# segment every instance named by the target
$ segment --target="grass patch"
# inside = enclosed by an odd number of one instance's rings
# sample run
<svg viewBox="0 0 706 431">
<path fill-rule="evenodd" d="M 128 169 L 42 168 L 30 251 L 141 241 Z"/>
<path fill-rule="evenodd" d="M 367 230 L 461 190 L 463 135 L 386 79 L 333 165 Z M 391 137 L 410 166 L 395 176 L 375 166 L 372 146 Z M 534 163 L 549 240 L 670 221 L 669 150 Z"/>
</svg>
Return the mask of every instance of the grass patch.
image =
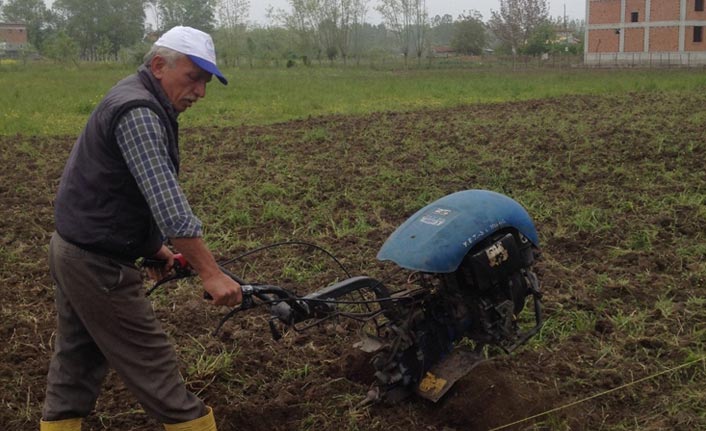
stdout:
<svg viewBox="0 0 706 431">
<path fill-rule="evenodd" d="M 464 104 L 530 100 L 574 94 L 615 94 L 644 91 L 702 91 L 706 85 L 706 79 L 700 71 L 680 70 L 651 70 L 647 71 L 623 70 L 547 70 L 516 72 L 499 70 L 425 69 L 411 69 L 403 72 L 357 68 L 302 67 L 290 69 L 231 69 L 224 72 L 233 79 L 228 87 L 215 83 L 208 86 L 208 96 L 181 117 L 184 127 L 249 124 L 266 124 L 333 113 L 352 114 L 448 107 Z M 0 135 L 24 134 L 29 135 L 77 135 L 83 127 L 87 116 L 109 88 L 125 76 L 133 72 L 136 68 L 114 65 L 82 65 L 78 68 L 43 64 L 16 65 L 9 67 L 0 74 L 0 88 L 9 89 L 0 93 L 0 105 L 6 107 L 0 114 Z M 317 140 L 326 138 L 326 131 L 315 129 L 309 132 L 309 139 Z M 688 121 L 701 124 L 699 114 L 693 114 Z"/>
</svg>

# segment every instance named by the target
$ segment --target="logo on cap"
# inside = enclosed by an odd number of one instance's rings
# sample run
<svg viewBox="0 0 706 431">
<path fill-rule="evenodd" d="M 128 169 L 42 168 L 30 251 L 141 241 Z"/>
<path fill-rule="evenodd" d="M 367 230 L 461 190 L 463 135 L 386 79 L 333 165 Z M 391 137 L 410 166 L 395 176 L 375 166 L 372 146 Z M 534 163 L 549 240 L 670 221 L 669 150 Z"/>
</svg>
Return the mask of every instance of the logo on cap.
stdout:
<svg viewBox="0 0 706 431">
<path fill-rule="evenodd" d="M 215 57 L 215 50 L 213 42 L 209 37 L 205 42 L 205 46 L 207 50 L 211 55 Z"/>
</svg>

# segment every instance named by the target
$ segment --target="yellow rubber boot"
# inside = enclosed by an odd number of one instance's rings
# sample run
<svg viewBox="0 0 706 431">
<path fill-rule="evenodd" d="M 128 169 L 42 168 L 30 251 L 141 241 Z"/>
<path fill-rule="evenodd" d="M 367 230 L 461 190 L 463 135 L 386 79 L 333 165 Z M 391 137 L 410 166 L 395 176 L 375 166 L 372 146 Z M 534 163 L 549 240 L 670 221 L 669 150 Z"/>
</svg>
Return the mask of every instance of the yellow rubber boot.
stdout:
<svg viewBox="0 0 706 431">
<path fill-rule="evenodd" d="M 186 422 L 174 424 L 164 424 L 165 431 L 217 431 L 216 425 L 212 408 L 207 406 L 207 414 L 200 418 Z"/>
<path fill-rule="evenodd" d="M 48 421 L 40 420 L 40 431 L 81 431 L 81 418 L 71 418 L 73 419 L 68 419 L 56 421 Z"/>
</svg>

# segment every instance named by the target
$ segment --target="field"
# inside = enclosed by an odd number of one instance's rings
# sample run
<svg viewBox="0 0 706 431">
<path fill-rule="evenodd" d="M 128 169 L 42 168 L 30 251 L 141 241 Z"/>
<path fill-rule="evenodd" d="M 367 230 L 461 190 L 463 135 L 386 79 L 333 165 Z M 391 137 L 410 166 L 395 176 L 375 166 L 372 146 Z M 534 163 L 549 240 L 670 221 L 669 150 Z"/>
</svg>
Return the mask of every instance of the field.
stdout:
<svg viewBox="0 0 706 431">
<path fill-rule="evenodd" d="M 298 67 L 291 69 L 242 69 L 226 72 L 230 79 L 229 86 L 209 85 L 206 103 L 199 103 L 188 112 L 181 121 L 182 127 L 266 124 L 331 114 L 367 114 L 373 112 L 406 112 L 420 109 L 453 107 L 457 105 L 532 100 L 571 94 L 596 95 L 648 91 L 692 91 L 704 87 L 703 71 L 675 70 L 628 70 L 618 71 L 545 69 L 510 72 L 493 68 L 439 70 L 435 69 L 389 70 L 373 70 L 366 68 L 310 68 Z M 87 117 L 109 88 L 136 68 L 109 64 L 69 68 L 38 64 L 26 67 L 0 65 L 0 135 L 78 135 Z"/>
<path fill-rule="evenodd" d="M 230 110 L 228 100 L 239 92 L 210 96 L 185 117 L 181 141 L 183 186 L 206 227 L 206 239 L 221 259 L 264 245 L 287 240 L 305 240 L 330 250 L 354 274 L 384 279 L 395 267 L 374 259 L 385 238 L 417 209 L 446 194 L 465 189 L 489 189 L 509 195 L 524 205 L 537 225 L 543 254 L 536 268 L 542 284 L 547 322 L 539 335 L 510 356 L 494 356 L 459 382 L 438 405 L 414 398 L 398 404 L 356 408 L 372 380 L 370 367 L 352 346 L 357 334 L 334 325 L 307 333 L 286 333 L 280 341 L 271 340 L 264 310 L 255 310 L 228 323 L 221 337 L 210 333 L 225 311 L 205 305 L 197 283 L 181 282 L 157 292 L 153 304 L 177 347 L 187 385 L 215 409 L 220 430 L 648 430 L 706 430 L 706 295 L 706 176 L 706 79 L 702 73 L 674 72 L 582 72 L 525 78 L 532 90 L 522 90 L 521 78 L 466 75 L 498 86 L 511 81 L 517 90 L 475 96 L 470 86 L 454 92 L 456 72 L 451 71 L 446 91 L 440 79 L 430 85 L 424 72 L 399 72 L 412 88 L 428 88 L 417 94 L 451 94 L 451 102 L 415 103 L 413 96 L 398 97 L 382 94 L 367 93 L 367 103 L 352 96 L 360 82 L 346 80 L 340 97 L 306 102 L 320 105 L 314 116 L 302 115 L 294 100 L 291 113 L 278 108 L 248 115 L 245 102 Z M 53 94 L 42 102 L 8 104 L 24 122 L 29 112 L 36 112 L 30 131 L 13 130 L 6 117 L 0 124 L 0 318 L 0 429 L 36 430 L 54 332 L 53 288 L 47 271 L 46 250 L 53 227 L 52 199 L 75 134 L 91 107 L 67 95 L 71 108 L 62 111 Z M 343 277 L 329 258 L 306 247 L 282 247 L 244 259 L 230 268 L 249 280 L 282 284 L 303 293 Z M 148 417 L 113 373 L 83 430 L 156 430 L 160 426 Z M 87 79 L 84 86 L 73 72 L 59 91 L 90 101 L 106 90 Z M 41 118 L 56 122 L 51 130 L 42 130 Z M 562 78 L 566 88 L 549 91 Z M 23 82 L 17 92 L 33 91 Z"/>
</svg>

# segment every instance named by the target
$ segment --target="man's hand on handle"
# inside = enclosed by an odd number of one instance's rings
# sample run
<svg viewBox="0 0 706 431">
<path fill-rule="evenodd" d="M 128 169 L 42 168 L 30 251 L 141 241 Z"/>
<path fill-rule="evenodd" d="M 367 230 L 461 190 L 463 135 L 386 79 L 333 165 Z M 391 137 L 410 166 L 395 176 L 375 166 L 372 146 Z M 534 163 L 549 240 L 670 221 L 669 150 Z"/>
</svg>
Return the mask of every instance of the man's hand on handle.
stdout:
<svg viewBox="0 0 706 431">
<path fill-rule="evenodd" d="M 159 281 L 168 275 L 174 264 L 174 256 L 170 249 L 163 245 L 159 251 L 150 259 L 157 261 L 161 261 L 166 262 L 162 265 L 155 265 L 145 266 L 148 276 L 154 281 Z"/>
<path fill-rule="evenodd" d="M 221 272 L 221 273 L 207 279 L 202 279 L 204 289 L 211 297 L 214 305 L 226 305 L 230 307 L 234 307 L 242 302 L 242 290 L 240 285 L 229 277 Z"/>
<path fill-rule="evenodd" d="M 206 292 L 211 296 L 213 305 L 226 305 L 230 307 L 234 307 L 242 302 L 242 291 L 239 284 L 221 271 L 216 262 L 212 254 L 200 236 L 192 238 L 171 238 L 171 241 L 176 248 L 186 259 L 189 264 L 202 280 L 203 286 Z M 173 255 L 171 264 L 173 264 Z"/>
</svg>

